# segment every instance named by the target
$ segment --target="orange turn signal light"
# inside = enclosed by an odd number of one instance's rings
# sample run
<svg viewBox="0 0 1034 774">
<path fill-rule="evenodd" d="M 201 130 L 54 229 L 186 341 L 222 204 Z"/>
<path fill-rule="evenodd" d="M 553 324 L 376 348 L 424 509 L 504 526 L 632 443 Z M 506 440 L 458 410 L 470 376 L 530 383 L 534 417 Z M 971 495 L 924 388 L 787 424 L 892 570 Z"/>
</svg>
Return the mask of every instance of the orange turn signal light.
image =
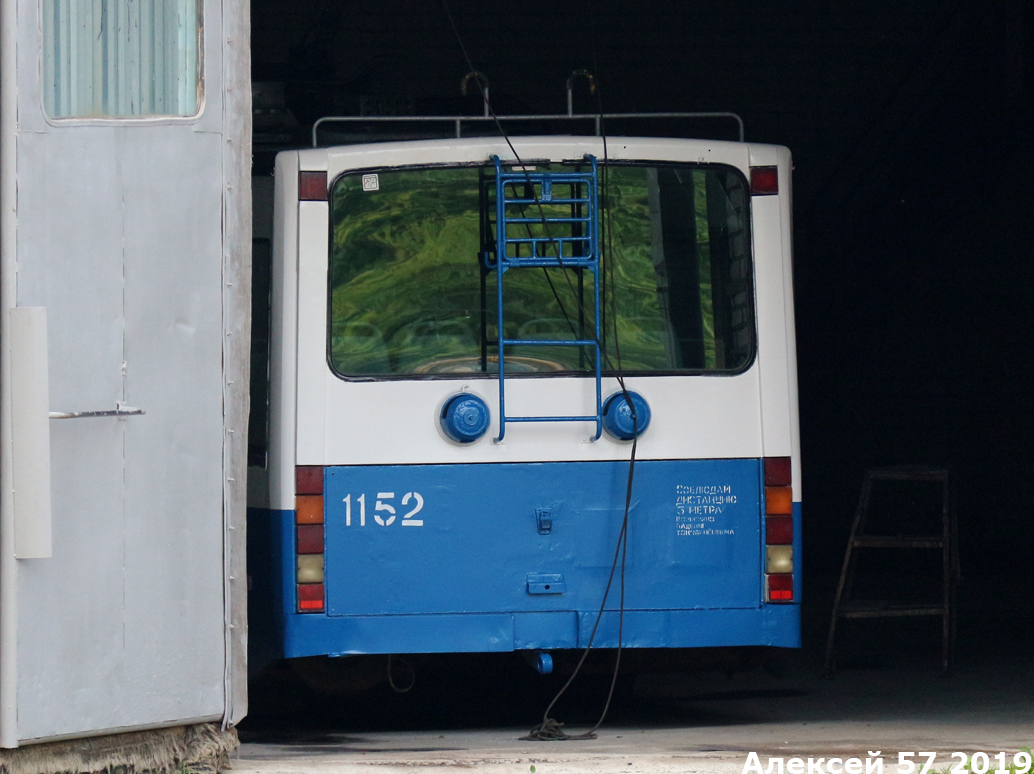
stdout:
<svg viewBox="0 0 1034 774">
<path fill-rule="evenodd" d="M 300 495 L 296 497 L 296 524 L 324 524 L 324 512 L 323 499 L 322 495 Z"/>
<path fill-rule="evenodd" d="M 765 511 L 767 515 L 788 515 L 792 514 L 792 489 L 789 487 L 781 487 L 765 486 Z"/>
</svg>

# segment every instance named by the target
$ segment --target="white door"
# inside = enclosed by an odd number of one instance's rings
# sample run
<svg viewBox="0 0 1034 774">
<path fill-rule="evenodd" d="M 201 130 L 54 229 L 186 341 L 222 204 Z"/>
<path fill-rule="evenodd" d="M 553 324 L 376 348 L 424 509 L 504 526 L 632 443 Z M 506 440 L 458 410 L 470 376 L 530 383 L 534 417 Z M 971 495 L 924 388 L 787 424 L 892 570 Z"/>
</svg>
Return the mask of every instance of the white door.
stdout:
<svg viewBox="0 0 1034 774">
<path fill-rule="evenodd" d="M 0 502 L 0 745 L 177 723 L 238 720 L 245 712 L 243 529 L 250 229 L 250 100 L 246 2 L 235 0 L 2 0 L 0 158 L 0 304 L 7 324 L 14 307 L 44 308 L 48 333 L 33 354 L 11 353 L 11 325 L 3 325 L 3 496 Z M 51 510 L 25 513 L 12 506 L 19 492 L 19 406 L 12 415 L 10 377 L 26 371 L 25 357 L 49 371 L 49 411 L 71 416 L 49 419 Z M 20 555 L 9 536 L 28 525 L 45 537 Z"/>
</svg>

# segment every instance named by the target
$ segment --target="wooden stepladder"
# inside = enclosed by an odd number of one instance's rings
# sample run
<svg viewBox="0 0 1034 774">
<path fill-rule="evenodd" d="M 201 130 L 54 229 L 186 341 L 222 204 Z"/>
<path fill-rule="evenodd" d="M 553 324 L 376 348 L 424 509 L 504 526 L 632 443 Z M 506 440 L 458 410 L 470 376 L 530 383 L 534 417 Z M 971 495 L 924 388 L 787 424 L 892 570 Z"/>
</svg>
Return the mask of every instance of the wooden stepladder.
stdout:
<svg viewBox="0 0 1034 774">
<path fill-rule="evenodd" d="M 824 671 L 828 676 L 835 671 L 835 641 L 837 622 L 841 619 L 868 619 L 922 616 L 939 616 L 942 621 L 942 670 L 947 673 L 951 661 L 955 630 L 955 583 L 958 576 L 957 528 L 953 493 L 948 469 L 933 467 L 910 466 L 866 470 L 834 602 L 827 642 Z M 924 549 L 941 551 L 940 599 L 927 602 L 852 599 L 851 594 L 859 553 L 857 549 L 878 550 Z M 912 534 L 871 534 L 867 532 L 874 487 L 881 482 L 923 482 L 937 484 L 940 494 L 940 533 Z"/>
</svg>

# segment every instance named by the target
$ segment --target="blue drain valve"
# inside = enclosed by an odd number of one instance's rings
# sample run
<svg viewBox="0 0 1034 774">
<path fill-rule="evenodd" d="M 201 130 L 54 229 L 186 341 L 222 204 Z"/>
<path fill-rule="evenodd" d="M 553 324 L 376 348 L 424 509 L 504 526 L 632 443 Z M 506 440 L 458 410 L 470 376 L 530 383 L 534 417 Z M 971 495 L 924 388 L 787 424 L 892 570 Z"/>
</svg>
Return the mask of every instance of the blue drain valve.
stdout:
<svg viewBox="0 0 1034 774">
<path fill-rule="evenodd" d="M 443 432 L 451 439 L 459 443 L 471 443 L 481 438 L 486 432 L 490 423 L 490 414 L 488 404 L 479 396 L 467 393 L 459 393 L 448 399 L 443 406 L 439 420 Z"/>
<path fill-rule="evenodd" d="M 603 425 L 608 434 L 620 440 L 628 441 L 643 434 L 649 425 L 651 417 L 650 408 L 646 401 L 639 393 L 631 391 L 626 392 L 635 410 L 637 421 L 633 422 L 632 411 L 623 391 L 612 394 L 603 402 Z"/>
<path fill-rule="evenodd" d="M 532 651 L 523 651 L 525 660 L 540 674 L 550 674 L 553 670 L 553 660 L 550 653 L 538 650 Z"/>
</svg>

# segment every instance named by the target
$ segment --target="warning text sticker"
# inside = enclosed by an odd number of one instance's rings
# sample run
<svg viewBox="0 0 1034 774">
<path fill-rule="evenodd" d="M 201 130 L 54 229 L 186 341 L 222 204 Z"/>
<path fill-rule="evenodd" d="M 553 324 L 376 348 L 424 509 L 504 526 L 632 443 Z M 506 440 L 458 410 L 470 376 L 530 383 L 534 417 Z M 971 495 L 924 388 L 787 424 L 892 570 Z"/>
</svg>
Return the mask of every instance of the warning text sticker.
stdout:
<svg viewBox="0 0 1034 774">
<path fill-rule="evenodd" d="M 708 485 L 676 485 L 675 518 L 676 532 L 677 536 L 700 537 L 734 535 L 736 530 L 726 526 L 724 515 L 729 507 L 736 504 L 737 497 L 730 484 L 710 484 Z"/>
</svg>

